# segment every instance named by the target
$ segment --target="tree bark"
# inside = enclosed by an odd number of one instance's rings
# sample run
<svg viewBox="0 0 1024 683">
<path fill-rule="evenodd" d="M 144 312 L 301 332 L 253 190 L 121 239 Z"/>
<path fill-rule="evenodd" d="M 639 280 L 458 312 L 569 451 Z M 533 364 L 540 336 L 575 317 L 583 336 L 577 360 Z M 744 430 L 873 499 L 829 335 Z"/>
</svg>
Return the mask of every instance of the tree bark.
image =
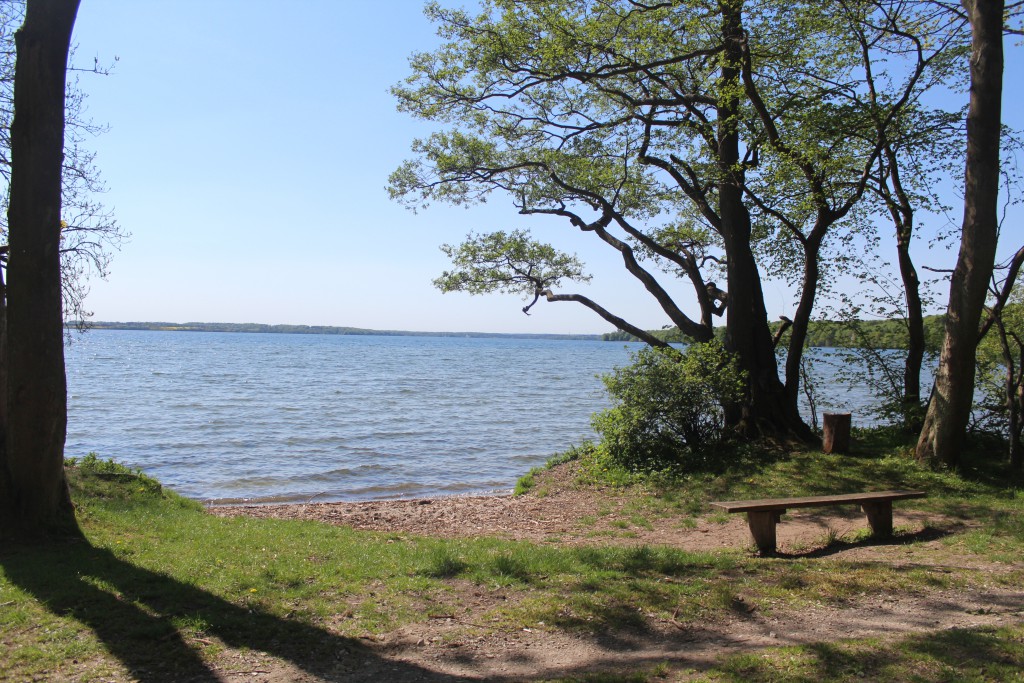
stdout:
<svg viewBox="0 0 1024 683">
<path fill-rule="evenodd" d="M 650 334 L 644 330 L 613 314 L 592 300 L 585 296 L 577 294 L 555 294 L 548 290 L 540 293 L 550 302 L 575 302 L 583 305 L 595 312 L 618 329 L 629 333 L 653 347 L 669 348 L 670 344 Z"/>
<path fill-rule="evenodd" d="M 1003 59 L 1003 0 L 963 0 L 972 27 L 971 84 L 967 131 L 967 152 L 963 223 L 960 251 L 950 285 L 950 294 L 945 325 L 945 335 L 931 397 L 916 449 L 918 460 L 952 467 L 958 464 L 962 441 L 970 415 L 973 399 L 978 331 L 989 280 L 993 271 L 998 231 L 999 156 Z"/>
<path fill-rule="evenodd" d="M 920 293 L 920 280 L 910 252 L 914 223 L 914 209 L 902 186 L 896 156 L 889 145 L 886 150 L 890 164 L 890 175 L 899 206 L 889 206 L 897 232 L 897 253 L 907 312 L 908 345 L 904 368 L 903 418 L 906 429 L 911 433 L 921 428 L 921 373 L 926 345 L 924 326 L 923 306 Z"/>
<path fill-rule="evenodd" d="M 748 394 L 743 405 L 727 409 L 727 419 L 731 426 L 751 435 L 763 433 L 809 440 L 814 436 L 787 397 L 784 385 L 779 378 L 773 340 L 768 321 L 758 267 L 751 246 L 751 216 L 744 201 L 739 128 L 740 119 L 741 69 L 745 36 L 742 24 L 742 3 L 723 0 L 719 6 L 722 13 L 724 50 L 717 127 L 719 182 L 719 214 L 727 259 L 728 299 L 725 346 L 738 356 L 740 366 L 748 375 Z"/>
<path fill-rule="evenodd" d="M 802 244 L 804 257 L 803 272 L 799 301 L 793 316 L 785 366 L 785 390 L 790 409 L 797 412 L 801 381 L 805 379 L 802 372 L 802 361 L 811 317 L 820 280 L 820 252 L 827 226 L 832 222 L 819 211 L 819 216 L 809 236 Z"/>
<path fill-rule="evenodd" d="M 55 534 L 78 533 L 63 466 L 67 403 L 63 345 L 60 256 L 61 216 L 61 176 L 63 156 L 66 73 L 69 43 L 80 0 L 28 0 L 24 23 L 15 35 L 17 54 L 14 89 L 14 117 L 11 129 L 11 177 L 8 215 L 10 252 L 7 273 L 7 318 L 6 353 L 2 360 L 7 372 L 7 406 L 6 447 L 0 459 L 0 536 L 33 540 Z"/>
</svg>

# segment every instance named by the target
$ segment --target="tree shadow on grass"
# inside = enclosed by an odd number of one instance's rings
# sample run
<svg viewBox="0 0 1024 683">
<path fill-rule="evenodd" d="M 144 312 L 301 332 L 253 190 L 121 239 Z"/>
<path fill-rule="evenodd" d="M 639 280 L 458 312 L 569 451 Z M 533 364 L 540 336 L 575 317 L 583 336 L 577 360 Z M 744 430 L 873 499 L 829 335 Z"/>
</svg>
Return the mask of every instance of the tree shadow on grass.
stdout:
<svg viewBox="0 0 1024 683">
<path fill-rule="evenodd" d="M 773 556 L 777 558 L 790 559 L 798 559 L 821 558 L 832 556 L 857 548 L 877 546 L 900 546 L 937 540 L 952 535 L 953 531 L 948 529 L 932 527 L 926 527 L 916 532 L 895 532 L 891 537 L 881 538 L 870 536 L 858 541 L 845 541 L 839 538 L 831 540 L 824 546 L 816 548 L 803 552 L 777 552 Z"/>
<path fill-rule="evenodd" d="M 205 636 L 218 638 L 231 648 L 264 653 L 285 660 L 306 674 L 331 680 L 373 680 L 450 682 L 466 679 L 441 674 L 406 663 L 384 659 L 359 641 L 343 637 L 311 624 L 235 604 L 195 586 L 132 564 L 107 550 L 80 542 L 58 545 L 27 547 L 2 552 L 0 563 L 8 580 L 33 596 L 56 616 L 69 617 L 91 629 L 109 653 L 125 666 L 133 677 L 142 681 L 220 681 L 216 666 L 201 655 L 199 642 L 189 644 L 181 626 L 199 629 Z"/>
</svg>

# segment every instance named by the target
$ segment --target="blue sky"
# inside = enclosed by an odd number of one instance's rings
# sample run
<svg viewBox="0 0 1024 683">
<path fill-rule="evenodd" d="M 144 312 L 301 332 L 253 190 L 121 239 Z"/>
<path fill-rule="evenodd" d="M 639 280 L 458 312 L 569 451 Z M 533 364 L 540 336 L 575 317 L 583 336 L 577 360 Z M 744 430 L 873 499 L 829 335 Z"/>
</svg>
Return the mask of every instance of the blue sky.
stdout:
<svg viewBox="0 0 1024 683">
<path fill-rule="evenodd" d="M 429 284 L 448 264 L 437 246 L 462 239 L 469 231 L 531 227 L 536 236 L 580 255 L 595 277 L 592 286 L 575 288 L 643 327 L 660 327 L 667 321 L 604 245 L 592 244 L 558 222 L 520 217 L 502 197 L 470 210 L 437 205 L 414 215 L 387 198 L 386 177 L 409 153 L 409 142 L 431 128 L 397 112 L 388 88 L 408 74 L 408 54 L 436 45 L 434 29 L 422 15 L 420 0 L 394 0 L 385 4 L 340 0 L 298 0 L 289 3 L 248 0 L 83 0 L 75 31 L 78 65 L 117 62 L 111 76 L 82 75 L 89 115 L 110 130 L 90 143 L 109 190 L 102 199 L 132 237 L 114 258 L 108 281 L 93 280 L 87 306 L 98 320 L 245 322 L 339 325 L 383 329 L 590 333 L 608 331 L 611 327 L 584 307 L 568 303 L 538 304 L 528 318 L 515 297 L 442 295 Z M 1007 51 L 1006 122 L 1024 127 L 1020 47 Z M 795 300 L 781 284 L 765 283 L 769 314 L 792 313 Z M 932 252 L 924 259 L 930 266 L 948 266 L 952 256 Z M 1002 254 L 1024 231 L 1017 226 L 1004 235 Z"/>
</svg>

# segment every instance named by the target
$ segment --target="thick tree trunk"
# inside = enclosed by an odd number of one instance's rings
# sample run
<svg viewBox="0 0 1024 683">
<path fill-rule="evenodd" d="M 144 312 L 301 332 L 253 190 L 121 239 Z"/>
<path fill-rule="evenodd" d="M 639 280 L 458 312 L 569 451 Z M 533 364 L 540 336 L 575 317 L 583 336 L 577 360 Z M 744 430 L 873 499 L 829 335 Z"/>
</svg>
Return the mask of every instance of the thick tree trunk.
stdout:
<svg viewBox="0 0 1024 683">
<path fill-rule="evenodd" d="M 963 226 L 959 256 L 951 281 L 944 340 L 931 398 L 916 449 L 918 460 L 949 466 L 958 465 L 961 444 L 970 415 L 974 391 L 975 359 L 980 319 L 994 263 L 998 229 L 999 155 L 1003 61 L 1003 0 L 965 0 L 964 5 L 972 25 L 971 89 L 967 128 L 967 155 Z"/>
<path fill-rule="evenodd" d="M 723 19 L 724 52 L 718 116 L 719 212 L 727 257 L 728 295 L 726 348 L 738 356 L 740 366 L 748 375 L 749 391 L 744 404 L 727 410 L 727 419 L 731 425 L 749 434 L 766 433 L 803 439 L 810 438 L 811 432 L 787 398 L 784 385 L 779 379 L 777 362 L 766 310 L 757 263 L 751 248 L 751 217 L 744 202 L 739 133 L 741 85 L 740 81 L 743 50 L 742 3 L 720 2 Z"/>
<path fill-rule="evenodd" d="M 8 420 L 8 397 L 7 392 L 8 386 L 6 356 L 7 319 L 6 306 L 7 296 L 5 279 L 3 269 L 6 265 L 7 249 L 5 246 L 0 257 L 4 262 L 0 270 L 0 510 L 3 509 L 2 497 L 6 496 L 3 467 L 5 467 L 6 435 Z M 0 524 L 4 520 L 0 516 Z"/>
<path fill-rule="evenodd" d="M 14 118 L 10 134 L 12 167 L 8 216 L 10 250 L 7 274 L 7 349 L 3 361 L 7 371 L 8 418 L 5 449 L 0 467 L 0 535 L 33 539 L 52 534 L 78 532 L 63 467 L 63 453 L 66 429 L 66 384 L 63 351 L 60 254 L 61 212 L 61 177 L 64 137 L 64 104 L 68 51 L 79 0 L 28 0 L 24 25 L 15 34 L 17 53 L 14 93 Z"/>
</svg>

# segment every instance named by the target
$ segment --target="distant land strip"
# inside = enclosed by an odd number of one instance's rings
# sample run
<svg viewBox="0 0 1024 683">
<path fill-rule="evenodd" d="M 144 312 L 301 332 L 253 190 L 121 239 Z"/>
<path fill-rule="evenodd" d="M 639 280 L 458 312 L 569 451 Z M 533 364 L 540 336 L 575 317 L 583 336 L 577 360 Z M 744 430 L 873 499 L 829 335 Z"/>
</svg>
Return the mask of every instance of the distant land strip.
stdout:
<svg viewBox="0 0 1024 683">
<path fill-rule="evenodd" d="M 339 326 L 301 325 L 245 323 L 159 322 L 119 322 L 89 321 L 85 327 L 96 329 L 160 331 L 345 335 L 531 339 L 605 341 L 640 341 L 628 332 L 619 331 L 602 334 L 547 334 L 468 332 L 437 332 L 369 329 Z M 863 346 L 894 349 L 906 348 L 908 335 L 905 322 L 900 320 L 840 321 L 822 321 L 811 321 L 808 331 L 807 346 L 848 348 Z M 937 349 L 943 330 L 943 315 L 925 316 L 924 324 L 928 349 Z M 674 327 L 649 332 L 671 343 L 687 343 L 691 341 Z M 718 338 L 724 337 L 724 326 L 714 329 Z M 82 327 L 77 322 L 68 322 L 68 328 Z M 777 327 L 779 323 L 772 323 L 772 333 Z"/>
<path fill-rule="evenodd" d="M 834 348 L 907 349 L 909 336 L 906 320 L 886 319 L 863 320 L 851 319 L 842 321 L 826 320 L 810 321 L 805 344 L 810 347 Z M 944 332 L 944 315 L 928 315 L 923 320 L 926 345 L 929 351 L 937 351 Z M 650 334 L 670 343 L 688 343 L 692 341 L 675 326 L 657 330 L 648 330 Z M 632 334 L 622 331 L 603 334 L 604 341 L 639 341 Z M 720 339 L 724 338 L 726 329 L 722 327 L 715 327 L 715 336 Z M 770 332 L 775 335 L 780 323 L 776 322 L 770 324 Z M 788 344 L 790 334 L 786 333 L 783 337 L 782 346 Z"/>
<path fill-rule="evenodd" d="M 434 337 L 485 338 L 504 338 L 601 341 L 604 336 L 596 334 L 542 334 L 520 333 L 453 332 L 434 332 L 391 330 L 377 330 L 351 327 L 331 326 L 289 325 L 285 324 L 273 325 L 253 323 L 212 323 L 190 322 L 183 323 L 165 322 L 121 322 L 89 321 L 85 327 L 92 329 L 161 331 L 299 334 L 399 336 Z M 81 327 L 77 322 L 70 322 L 66 325 L 70 328 Z"/>
</svg>

